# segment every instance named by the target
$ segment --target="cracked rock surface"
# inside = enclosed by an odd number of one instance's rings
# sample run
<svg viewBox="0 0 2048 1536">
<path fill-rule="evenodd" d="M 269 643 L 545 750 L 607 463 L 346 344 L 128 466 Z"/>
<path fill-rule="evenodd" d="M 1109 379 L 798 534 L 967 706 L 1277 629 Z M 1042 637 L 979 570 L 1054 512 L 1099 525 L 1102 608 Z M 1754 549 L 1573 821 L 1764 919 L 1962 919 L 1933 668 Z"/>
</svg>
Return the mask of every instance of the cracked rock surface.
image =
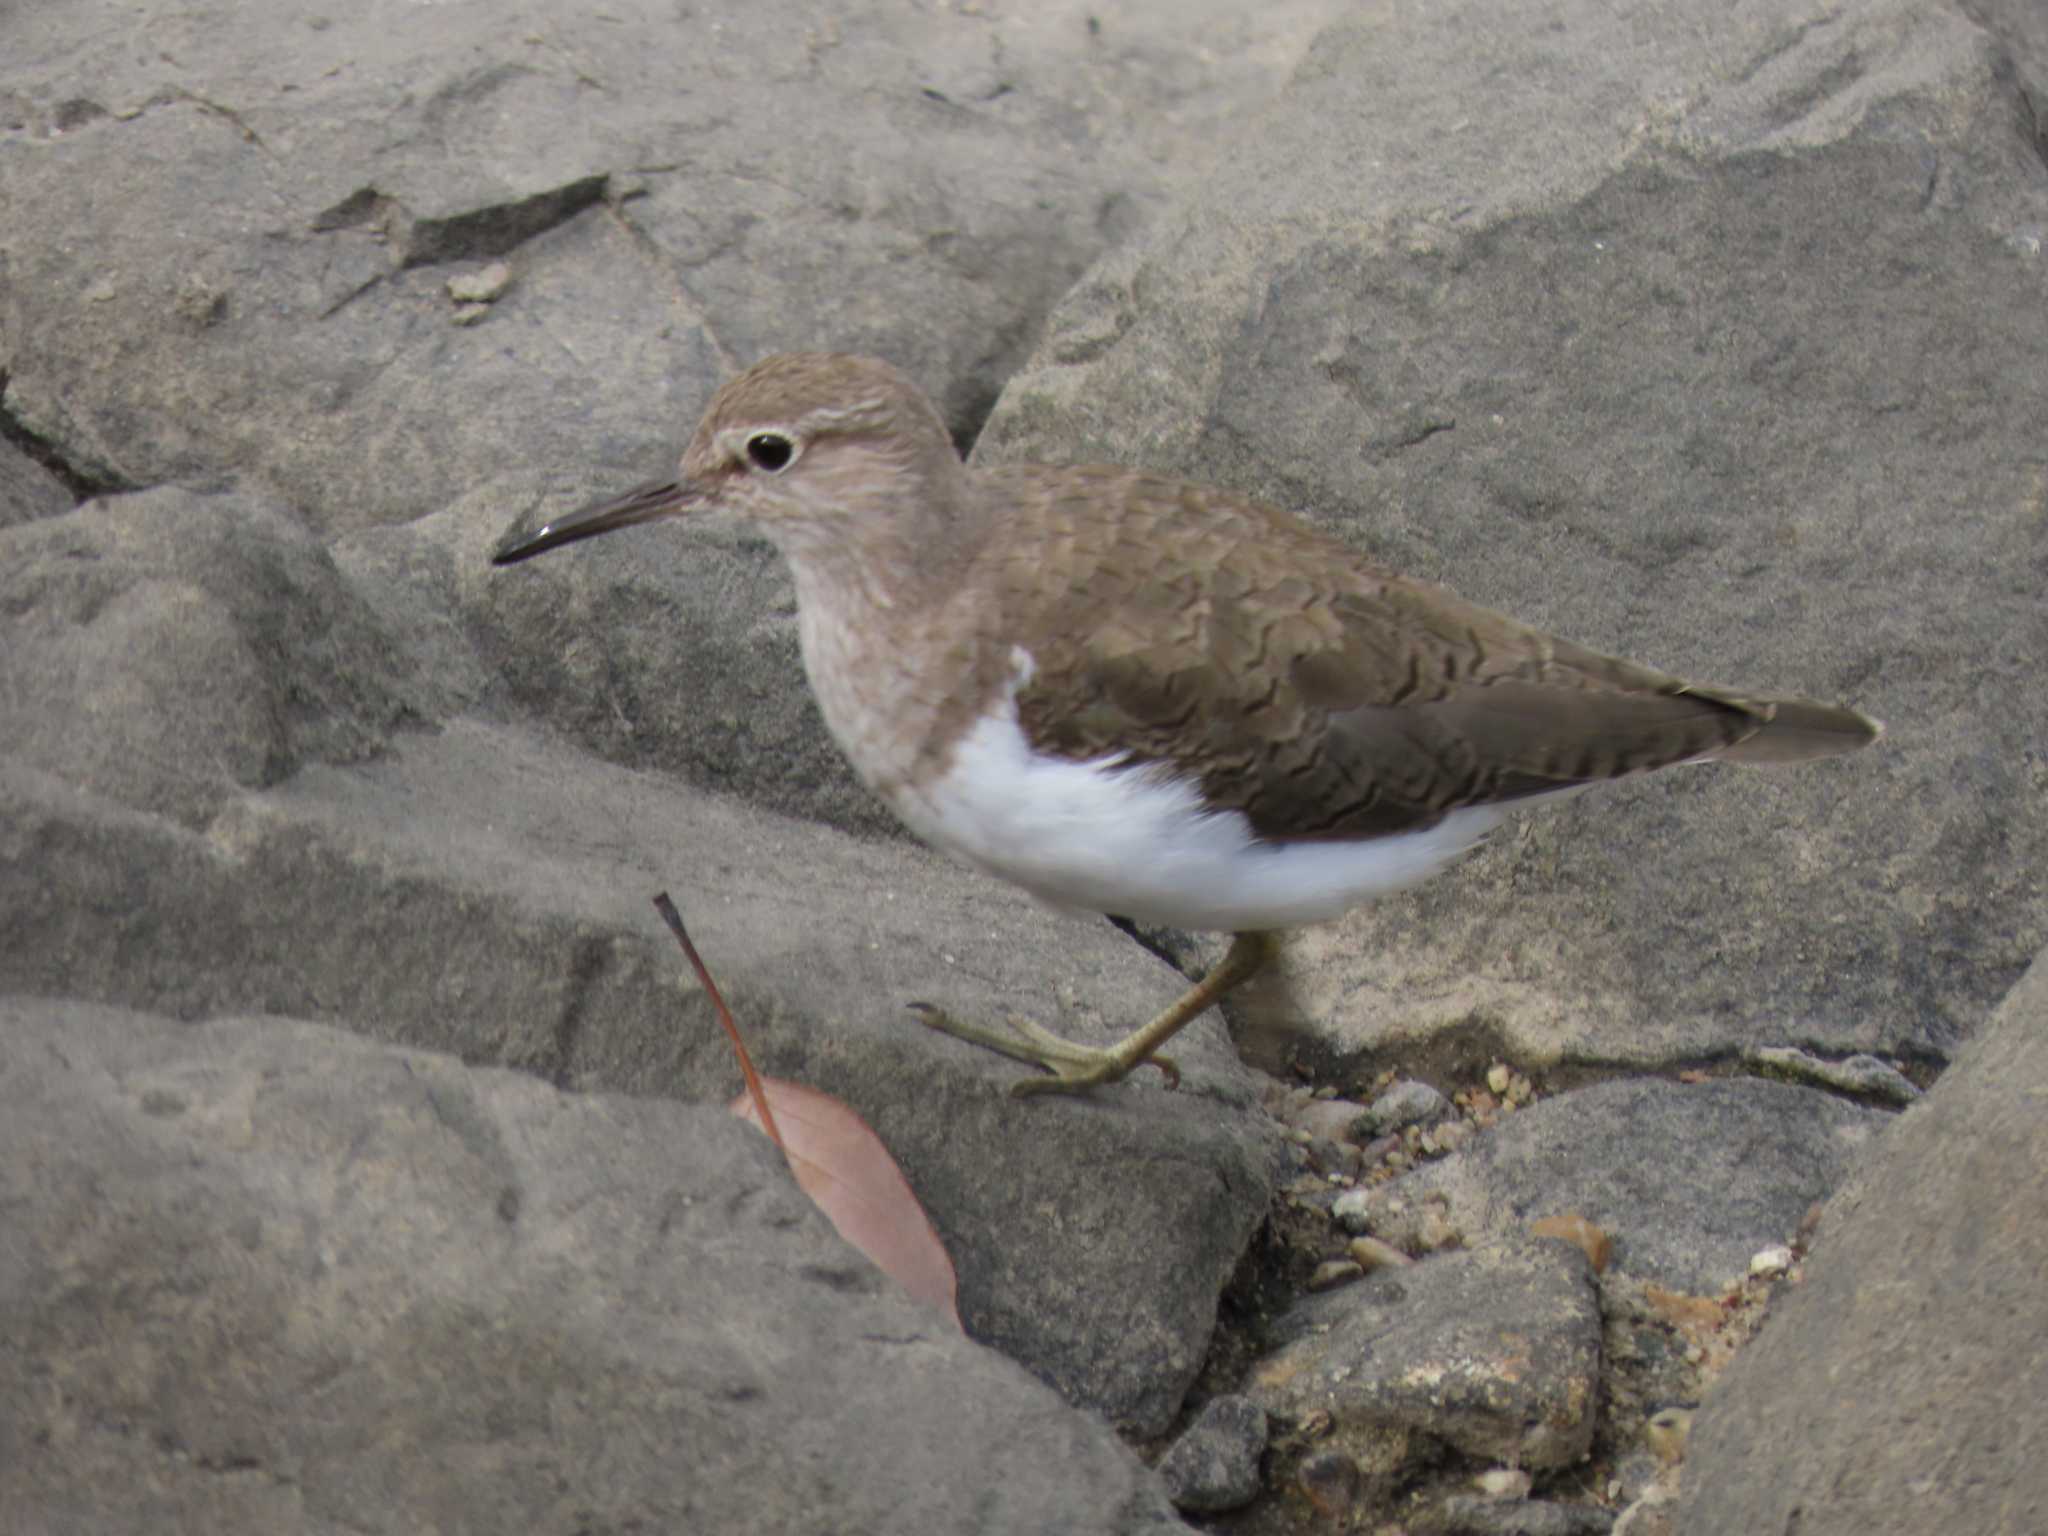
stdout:
<svg viewBox="0 0 2048 1536">
<path fill-rule="evenodd" d="M 1885 1103 L 1928 1085 L 2048 941 L 2048 618 L 2044 618 L 2048 38 L 2032 0 L 1572 0 L 785 3 L 50 0 L 0 9 L 0 1510 L 50 1532 L 1157 1530 L 1215 1519 L 1237 1536 L 1329 1529 L 1597 1530 L 1627 1502 L 1734 1530 L 1754 1457 L 1814 1451 L 1781 1478 L 1814 1532 L 1856 1522 L 1851 1482 L 1936 1527 L 2035 1532 L 2024 1412 L 2042 1316 L 2023 1138 L 2005 1123 L 2045 1090 L 2025 1050 L 1908 1110 L 1894 1158 Z M 1174 996 L 1209 940 L 1065 920 L 910 843 L 844 769 L 802 684 L 789 577 L 745 530 L 642 529 L 507 573 L 487 563 L 502 533 L 669 471 L 712 387 L 765 352 L 800 346 L 873 350 L 909 369 L 981 458 L 1118 459 L 1283 501 L 1378 558 L 1585 641 L 1707 679 L 1848 698 L 1889 722 L 1877 749 L 1802 771 L 1667 774 L 1526 816 L 1442 880 L 1303 935 L 1234 1014 L 1190 1029 L 1180 1094 L 1141 1081 L 1073 1103 L 1013 1102 L 1015 1067 L 919 1029 L 908 1001 L 1105 1040 Z M 727 1103 L 739 1074 L 647 898 L 671 890 L 766 1068 L 843 1096 L 890 1145 L 957 1265 L 967 1340 L 935 1327 L 827 1229 Z M 1825 1391 L 1862 1367 L 1853 1333 L 1899 1350 L 1900 1390 Z M 1398 1080 L 1421 1117 L 1357 1141 L 1367 1105 Z M 1807 1086 L 1716 1077 L 1744 1059 L 1797 1068 Z M 1613 1264 L 1528 1234 L 1547 1215 Z M 1721 1400 L 1700 1392 L 1760 1323 Z M 1850 1178 L 1812 1253 L 1810 1208 Z"/>
<path fill-rule="evenodd" d="M 1180 1528 L 1152 1474 L 1056 1394 L 905 1296 L 847 1248 L 792 1183 L 766 1140 L 717 1107 L 607 1094 L 565 1094 L 525 1074 L 481 1069 L 275 1016 L 220 1016 L 199 1025 L 92 1004 L 0 997 L 0 1199 L 11 1214 L 0 1287 L 0 1401 L 15 1441 L 0 1466 L 0 1495 L 23 1531 L 338 1530 L 810 1529 L 820 1508 L 852 1528 L 1140 1533 Z"/>
</svg>

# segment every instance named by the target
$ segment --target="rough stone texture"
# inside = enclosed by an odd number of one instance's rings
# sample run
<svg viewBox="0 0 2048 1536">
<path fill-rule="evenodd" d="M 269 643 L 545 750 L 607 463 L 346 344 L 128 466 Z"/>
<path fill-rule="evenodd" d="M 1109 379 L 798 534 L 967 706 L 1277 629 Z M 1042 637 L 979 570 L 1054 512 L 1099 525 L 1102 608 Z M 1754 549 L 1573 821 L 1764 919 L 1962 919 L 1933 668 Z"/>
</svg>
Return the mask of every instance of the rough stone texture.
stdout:
<svg viewBox="0 0 2048 1536">
<path fill-rule="evenodd" d="M 1412 1125 L 1429 1125 L 1443 1118 L 1451 1109 L 1449 1102 L 1438 1090 L 1421 1080 L 1408 1079 L 1394 1084 L 1375 1098 L 1359 1120 L 1360 1139 L 1385 1134 Z"/>
<path fill-rule="evenodd" d="M 281 782 L 309 762 L 360 760 L 380 750 L 400 723 L 421 718 L 407 694 L 413 668 L 318 543 L 272 506 L 239 497 L 207 497 L 167 487 L 0 531 L 0 732 L 13 756 L 83 789 L 203 827 L 237 787 L 258 788 Z"/>
<path fill-rule="evenodd" d="M 1189 1512 L 1213 1513 L 1241 1508 L 1255 1497 L 1261 1487 L 1260 1462 L 1268 1439 L 1265 1412 L 1247 1398 L 1231 1393 L 1212 1399 L 1162 1457 L 1157 1468 L 1175 1506 Z"/>
<path fill-rule="evenodd" d="M 1064 302 L 977 444 L 983 461 L 1121 459 L 1223 482 L 1307 512 L 1373 555 L 1580 641 L 1710 680 L 1849 699 L 1888 720 L 1890 738 L 1857 758 L 1783 773 L 1677 772 L 1525 817 L 1462 872 L 1300 936 L 1287 965 L 1242 1004 L 1243 1039 L 1277 1062 L 1305 1010 L 1324 1053 L 1397 1052 L 1443 1030 L 1503 1047 L 1521 1063 L 1693 1061 L 1762 1042 L 1943 1057 L 2048 937 L 2048 801 L 2037 743 L 2048 735 L 2039 528 L 2048 491 L 2037 425 L 2048 416 L 2048 306 L 2041 302 L 2048 191 L 2036 113 L 1999 42 L 1952 6 L 1923 0 L 1802 0 L 1618 9 L 1595 0 L 1372 5 L 1324 33 L 1284 94 L 1254 118 L 1199 194 L 1100 263 Z"/>
<path fill-rule="evenodd" d="M 2018 88 L 2028 98 L 2025 104 L 2033 112 L 2035 136 L 2048 153 L 2048 135 L 2044 135 L 2042 106 L 2048 103 L 2048 13 L 2034 0 L 1960 0 L 1961 9 L 1999 39 L 2012 58 Z"/>
<path fill-rule="evenodd" d="M 1337 0 L 1287 0 L 1250 16 L 1228 0 L 1146 0 L 1103 22 L 1079 2 L 961 9 L 885 0 L 755 3 L 742 12 L 633 0 L 229 4 L 211 9 L 69 0 L 8 10 L 0 33 L 0 206 L 36 208 L 38 218 L 0 220 L 0 422 L 47 441 L 81 480 L 100 487 L 267 481 L 307 526 L 331 534 L 421 518 L 467 496 L 489 506 L 496 530 L 671 470 L 720 377 L 776 349 L 830 346 L 881 353 L 912 371 L 969 435 L 1071 279 L 1203 164 L 1231 120 L 1275 89 Z M 500 583 L 484 604 L 509 631 L 493 649 L 516 700 L 629 767 L 658 764 L 786 810 L 876 832 L 890 827 L 833 754 L 797 671 L 789 578 L 756 541 L 649 556 L 655 540 Z M 500 259 L 515 276 L 478 324 L 461 325 L 445 285 Z M 415 582 L 444 588 L 451 578 L 424 556 Z"/>
<path fill-rule="evenodd" d="M 0 998 L 0 1194 L 9 1236 L 0 1249 L 0 1499 L 11 1531 L 488 1532 L 898 1530 L 1157 1532 L 1182 1529 L 1157 1483 L 1106 1430 L 903 1294 L 842 1242 L 798 1190 L 765 1139 L 716 1107 L 561 1092 L 535 1080 L 269 1016 L 189 1024 L 85 1004 Z"/>
<path fill-rule="evenodd" d="M 1614 1513 L 1594 1506 L 1561 1504 L 1538 1501 L 1505 1501 L 1462 1495 L 1447 1500 L 1435 1511 L 1442 1536 L 1603 1536 L 1615 1526 Z"/>
<path fill-rule="evenodd" d="M 573 1123 L 603 1212 L 675 1187 L 735 1072 L 646 897 L 674 890 L 767 1066 L 847 1096 L 894 1147 L 957 1259 L 969 1328 L 1126 1427 L 1163 1434 L 1205 1352 L 1222 1282 L 1266 1208 L 1274 1142 L 1213 1023 L 1192 1031 L 1182 1095 L 1139 1083 L 1075 1104 L 1012 1104 L 1013 1067 L 917 1030 L 900 1010 L 914 996 L 1103 1038 L 1156 1008 L 1178 979 L 1100 926 L 1064 924 L 895 840 L 856 842 L 757 808 L 879 831 L 803 695 L 787 578 L 762 544 L 724 529 L 635 533 L 514 574 L 484 564 L 503 530 L 668 468 L 713 380 L 773 346 L 868 346 L 910 367 L 969 435 L 1073 273 L 1152 220 L 1152 235 L 1097 264 L 998 413 L 985 450 L 1173 465 L 1311 510 L 1376 554 L 1594 642 L 1713 677 L 1854 696 L 1892 723 L 1878 751 L 1795 775 L 1682 774 L 1545 813 L 1430 890 L 1310 938 L 1245 1022 L 1300 1001 L 1341 1025 L 1311 1055 L 1413 1047 L 1406 1074 L 1494 1060 L 1721 1061 L 1757 1043 L 1941 1058 L 2044 939 L 2043 462 L 2044 33 L 2032 0 L 1740 0 L 1728 6 L 1195 0 L 708 7 L 475 0 L 456 5 L 56 1 L 0 8 L 0 207 L 0 324 L 0 986 L 189 1020 L 152 1071 L 214 1082 L 208 1039 L 290 1054 L 303 1018 L 662 1105 L 564 1101 L 532 1083 L 475 1090 Z M 30 1405 L 0 1404 L 0 1509 L 37 1479 L 53 1531 L 287 1529 L 336 1478 L 391 1463 L 392 1530 L 448 1490 L 442 1528 L 605 1524 L 614 1461 L 676 1488 L 674 1415 L 701 1411 L 650 1319 L 643 1362 L 610 1312 L 560 1343 L 437 1323 L 434 1376 L 397 1408 L 275 1351 L 238 1376 L 233 1332 L 194 1337 L 161 1322 L 120 1362 L 89 1335 L 36 1333 Z M 1649 1089 L 1630 1135 L 1517 1116 L 1460 1222 L 1594 1204 L 1602 1161 L 1639 1185 L 1608 1215 L 1625 1265 L 1696 1288 L 1786 1233 L 1868 1116 L 1757 1084 L 1711 1115 Z M 927 1365 L 977 1404 L 914 1465 L 941 1499 L 980 1478 L 985 1528 L 1133 1529 L 1158 1518 L 1159 1494 L 1079 1427 L 1002 1439 L 1016 1373 Z M 880 1296 L 856 1266 L 793 1428 L 757 1427 L 706 1499 L 759 1482 L 752 1526 L 723 1504 L 644 1524 L 815 1530 L 810 1493 L 879 1489 L 870 1443 L 806 1437 L 849 1412 L 891 1413 L 846 1362 Z M 150 1205 L 151 1190 L 228 1196 L 216 1169 L 110 1158 L 92 1200 L 137 1215 L 132 1247 L 67 1272 L 82 1296 L 160 1263 L 172 1289 L 121 1294 L 131 1318 L 237 1317 L 235 1254 L 290 1255 L 288 1224 L 209 1247 L 204 1204 Z M 392 1286 L 515 1284 L 409 1234 L 462 1228 L 422 1176 L 378 1189 L 379 1236 L 423 1262 Z M 226 1402 L 304 1468 L 343 1445 L 350 1470 L 283 1483 L 206 1417 Z M 793 1222 L 723 1227 L 741 1292 L 810 1228 Z M 23 1458 L 14 1427 L 63 1412 L 69 1369 L 112 1406 Z M 709 1134 L 703 1174 L 769 1175 L 728 1129 Z M 1093 1517 L 1031 1472 L 1048 1442 L 1077 1467 Z M 626 1258 L 600 1234 L 551 1255 L 556 1279 Z M 262 1322 L 320 1278 L 294 1269 L 240 1311 Z M 340 1096 L 356 1062 L 399 1060 L 341 1042 L 317 1058 Z M 866 1505 L 885 1528 L 946 1528 L 944 1508 Z M 446 286 L 507 267 L 495 301 L 464 313 Z M 679 1311 L 740 1349 L 774 1324 Z M 257 1185 L 247 1199 L 318 1214 L 329 1192 Z M 1518 1135 L 1557 1199 L 1509 1178 Z M 0 1288 L 21 1285 L 25 1246 L 0 1241 Z M 72 512 L 76 493 L 149 486 Z"/>
<path fill-rule="evenodd" d="M 707 1003 L 647 902 L 671 889 L 763 1067 L 846 1097 L 895 1152 L 955 1257 L 968 1328 L 1114 1420 L 1149 1434 L 1165 1429 L 1202 1361 L 1220 1290 L 1267 1207 L 1276 1141 L 1217 1025 L 1203 1025 L 1182 1057 L 1187 1087 L 1173 1095 L 1141 1083 L 1091 1102 L 1023 1103 L 1004 1091 L 1022 1068 L 923 1030 L 903 1007 L 920 996 L 972 1018 L 1033 1005 L 1050 1026 L 1100 1039 L 1171 1000 L 1179 980 L 1101 926 L 1054 918 L 1014 894 L 905 844 L 869 845 L 612 768 L 499 728 L 459 722 L 410 736 L 375 764 L 304 768 L 283 786 L 232 798 L 202 834 L 87 794 L 17 762 L 0 760 L 0 988 L 80 995 L 190 1018 L 250 1010 L 297 1014 L 533 1072 L 562 1086 L 725 1102 L 738 1074 Z"/>
<path fill-rule="evenodd" d="M 1202 1361 L 1220 1289 L 1264 1213 L 1275 1165 L 1273 1136 L 1213 1021 L 1190 1044 L 1191 1092 L 1170 1098 L 1139 1084 L 1130 1109 L 1013 1104 L 999 1089 L 1022 1070 L 927 1034 L 903 1008 L 921 996 L 974 1018 L 1029 1008 L 1050 1025 L 1107 1038 L 1169 1002 L 1181 980 L 1101 925 L 1054 919 L 1024 899 L 899 841 L 871 846 L 605 765 L 456 713 L 501 702 L 485 555 L 496 521 L 472 507 L 327 546 L 263 499 L 161 488 L 0 531 L 0 916 L 0 984 L 198 1017 L 248 1009 L 316 1018 L 583 1086 L 702 1099 L 738 1086 L 726 1046 L 647 901 L 673 889 L 768 1066 L 845 1095 L 878 1127 L 911 1171 L 958 1260 L 969 1327 L 1114 1420 L 1149 1434 L 1165 1429 Z"/>
<path fill-rule="evenodd" d="M 672 470 L 696 416 L 724 373 L 781 347 L 836 346 L 885 353 L 933 389 L 962 433 L 972 432 L 1068 281 L 1196 169 L 1244 105 L 1273 91 L 1336 0 L 1289 0 L 1250 17 L 1228 0 L 1150 0 L 1096 26 L 1078 2 L 967 11 L 882 0 L 755 4 L 740 15 L 649 0 L 333 6 L 302 0 L 211 7 L 59 0 L 0 15 L 0 203 L 38 216 L 0 221 L 0 421 L 40 437 L 92 486 L 267 481 L 305 524 L 330 533 L 414 520 L 466 498 L 488 509 L 496 530 Z M 870 832 L 893 828 L 839 764 L 802 684 L 787 575 L 756 540 L 651 556 L 657 541 L 632 541 L 481 595 L 512 697 L 602 753 Z M 446 283 L 500 257 L 515 280 L 476 326 L 457 326 Z M 413 585 L 444 595 L 456 578 L 409 540 Z"/>
<path fill-rule="evenodd" d="M 1614 1536 L 1671 1536 L 1672 1503 L 1670 1494 L 1660 1489 L 1628 1506 L 1612 1527 Z"/>
<path fill-rule="evenodd" d="M 8 16 L 6 202 L 40 213 L 0 231 L 6 411 L 103 485 L 253 473 L 284 487 L 320 527 L 416 518 L 517 462 L 587 483 L 657 469 L 725 366 L 798 346 L 885 352 L 929 382 L 962 426 L 977 421 L 1063 287 L 1164 195 L 1169 165 L 1281 78 L 1332 5 L 1296 2 L 1250 25 L 1236 6 L 1151 4 L 1091 29 L 1080 5 L 965 10 L 866 0 L 708 11 L 649 0 L 425 6 L 393 0 L 347 7 L 283 0 L 214 12 L 72 0 Z M 458 329 L 445 282 L 500 258 L 516 277 L 483 324 Z"/>
<path fill-rule="evenodd" d="M 1892 1118 L 1811 1089 L 1749 1078 L 1688 1085 L 1647 1078 L 1613 1081 L 1547 1099 L 1505 1117 L 1458 1152 L 1374 1190 L 1366 1203 L 1368 1225 L 1377 1234 L 1399 1233 L 1434 1201 L 1444 1202 L 1450 1221 L 1470 1243 L 1524 1230 L 1539 1217 L 1575 1212 L 1610 1235 L 1617 1270 L 1684 1291 L 1712 1295 L 1745 1276 L 1753 1253 L 1792 1234 L 1812 1202 L 1827 1197 Z"/>
<path fill-rule="evenodd" d="M 1431 1459 L 1444 1444 L 1472 1457 L 1540 1470 L 1568 1465 L 1586 1453 L 1593 1434 L 1602 1325 L 1590 1270 L 1579 1251 L 1561 1243 L 1511 1240 L 1467 1252 L 1441 1255 L 1409 1268 L 1382 1271 L 1349 1288 L 1301 1302 L 1280 1321 L 1282 1346 L 1255 1364 L 1245 1391 L 1269 1414 L 1296 1424 L 1311 1414 L 1329 1415 L 1329 1429 L 1316 1448 L 1349 1451 L 1369 1478 L 1384 1487 Z"/>
<path fill-rule="evenodd" d="M 62 482 L 11 442 L 0 437 L 0 529 L 38 518 L 54 516 L 71 508 L 72 498 Z"/>
<path fill-rule="evenodd" d="M 1907 1110 L 1828 1207 L 1803 1279 L 1709 1395 L 1693 1425 L 1674 1528 L 1681 1536 L 1747 1531 L 1822 1536 L 1902 1536 L 1937 1529 L 2014 1536 L 2048 1530 L 2048 1433 L 2039 1410 L 2048 1386 L 2048 1224 L 2043 1221 L 2042 1170 L 2048 1167 L 2048 955 L 2043 956 L 1920 1104 Z"/>
<path fill-rule="evenodd" d="M 1856 1054 L 1835 1062 L 1789 1047 L 1756 1047 L 1744 1052 L 1744 1063 L 1760 1075 L 1815 1085 L 1900 1108 L 1921 1096 L 1918 1087 L 1895 1067 L 1867 1054 Z"/>
</svg>

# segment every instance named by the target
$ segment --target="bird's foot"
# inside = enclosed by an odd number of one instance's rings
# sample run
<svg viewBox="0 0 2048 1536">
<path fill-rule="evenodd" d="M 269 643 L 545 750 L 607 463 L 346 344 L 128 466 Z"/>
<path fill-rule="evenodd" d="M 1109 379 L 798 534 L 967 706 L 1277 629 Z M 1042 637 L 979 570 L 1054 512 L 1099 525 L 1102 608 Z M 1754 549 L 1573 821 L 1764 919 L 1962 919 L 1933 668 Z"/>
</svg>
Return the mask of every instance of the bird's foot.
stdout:
<svg viewBox="0 0 2048 1536">
<path fill-rule="evenodd" d="M 1046 1069 L 1052 1075 L 1024 1079 L 1011 1086 L 1015 1096 L 1049 1093 L 1080 1093 L 1100 1084 L 1118 1081 L 1140 1066 L 1155 1066 L 1165 1076 L 1169 1089 L 1179 1085 L 1179 1068 L 1168 1056 L 1131 1050 L 1135 1036 L 1111 1048 L 1090 1047 L 1061 1037 L 1025 1017 L 1008 1017 L 1009 1034 L 961 1022 L 933 1004 L 918 1002 L 908 1006 L 928 1027 L 1017 1060 Z"/>
</svg>

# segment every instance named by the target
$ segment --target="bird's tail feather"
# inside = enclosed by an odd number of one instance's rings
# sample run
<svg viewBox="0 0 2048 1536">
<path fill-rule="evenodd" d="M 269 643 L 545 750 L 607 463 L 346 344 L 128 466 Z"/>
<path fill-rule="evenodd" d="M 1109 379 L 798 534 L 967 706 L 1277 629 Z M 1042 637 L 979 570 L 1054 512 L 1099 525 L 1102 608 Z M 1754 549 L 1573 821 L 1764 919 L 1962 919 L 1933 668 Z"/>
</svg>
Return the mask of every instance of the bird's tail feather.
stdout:
<svg viewBox="0 0 2048 1536">
<path fill-rule="evenodd" d="M 1855 751 L 1876 741 L 1884 733 L 1883 723 L 1852 709 L 1803 699 L 1744 700 L 1751 709 L 1769 717 L 1761 729 L 1733 745 L 1710 754 L 1713 761 L 1769 766 L 1797 764 Z"/>
</svg>

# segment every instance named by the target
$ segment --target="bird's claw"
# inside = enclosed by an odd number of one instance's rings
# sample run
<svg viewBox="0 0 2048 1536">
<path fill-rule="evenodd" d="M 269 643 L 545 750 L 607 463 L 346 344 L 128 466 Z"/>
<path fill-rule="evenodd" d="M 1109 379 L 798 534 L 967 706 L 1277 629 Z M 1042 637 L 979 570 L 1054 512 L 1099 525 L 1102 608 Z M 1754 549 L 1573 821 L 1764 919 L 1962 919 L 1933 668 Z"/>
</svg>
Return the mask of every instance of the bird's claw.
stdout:
<svg viewBox="0 0 2048 1536">
<path fill-rule="evenodd" d="M 1156 1054 L 1128 1061 L 1118 1052 L 1072 1042 L 1023 1017 L 1013 1015 L 1006 1020 L 1010 1033 L 1000 1033 L 953 1019 L 946 1011 L 930 1003 L 914 1002 L 907 1006 L 926 1026 L 1025 1063 L 1043 1068 L 1050 1075 L 1024 1079 L 1012 1085 L 1011 1092 L 1017 1096 L 1056 1093 L 1080 1093 L 1098 1085 L 1118 1081 L 1141 1065 L 1158 1067 L 1170 1089 L 1179 1087 L 1181 1073 L 1172 1058 Z"/>
</svg>

